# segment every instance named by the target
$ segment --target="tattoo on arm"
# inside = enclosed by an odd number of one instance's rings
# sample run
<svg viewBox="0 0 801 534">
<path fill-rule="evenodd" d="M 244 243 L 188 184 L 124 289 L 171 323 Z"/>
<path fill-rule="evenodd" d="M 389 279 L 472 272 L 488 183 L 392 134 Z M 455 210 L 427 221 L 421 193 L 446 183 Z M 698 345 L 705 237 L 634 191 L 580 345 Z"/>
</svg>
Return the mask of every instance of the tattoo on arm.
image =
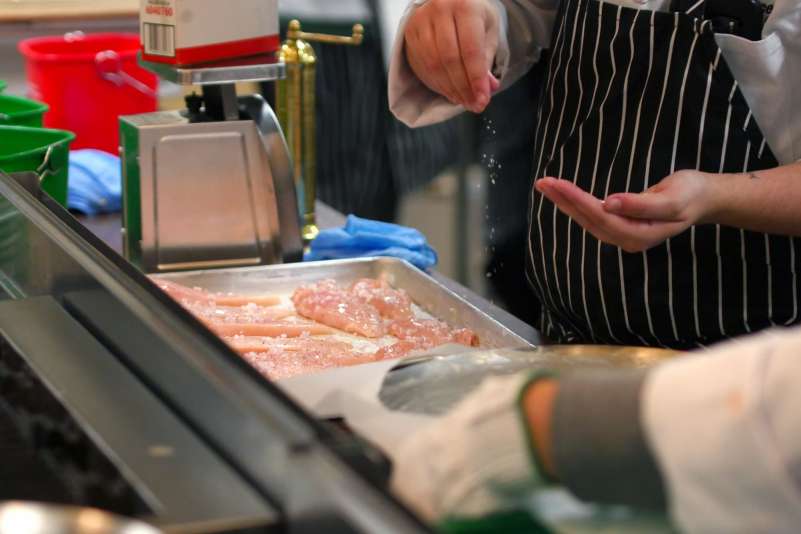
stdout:
<svg viewBox="0 0 801 534">
<path fill-rule="evenodd" d="M 750 172 L 749 171 L 748 176 L 750 179 L 755 180 L 760 179 L 760 177 L 754 172 Z"/>
</svg>

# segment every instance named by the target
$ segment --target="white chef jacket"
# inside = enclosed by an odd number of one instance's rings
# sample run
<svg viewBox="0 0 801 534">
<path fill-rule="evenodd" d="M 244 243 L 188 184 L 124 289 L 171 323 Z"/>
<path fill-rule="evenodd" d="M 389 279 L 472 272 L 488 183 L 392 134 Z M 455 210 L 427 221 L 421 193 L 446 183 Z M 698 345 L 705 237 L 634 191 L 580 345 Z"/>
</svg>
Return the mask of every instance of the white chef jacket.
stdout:
<svg viewBox="0 0 801 534">
<path fill-rule="evenodd" d="M 762 41 L 751 41 L 737 36 L 720 34 L 715 37 L 725 58 L 772 150 L 782 165 L 801 160 L 801 27 L 801 0 L 775 0 L 774 9 L 764 27 Z M 539 59 L 540 51 L 549 45 L 559 0 L 490 0 L 498 8 L 500 15 L 499 39 L 495 65 L 503 87 L 507 87 L 526 72 Z M 389 79 L 389 96 L 390 108 L 400 120 L 411 126 L 421 126 L 446 120 L 462 112 L 463 107 L 451 105 L 448 100 L 425 87 L 413 74 L 403 52 L 403 29 L 412 10 L 428 0 L 415 0 L 408 7 L 399 29 L 392 54 Z M 667 9 L 670 0 L 605 0 L 610 3 L 628 7 L 661 10 Z M 524 36 L 507 31 L 513 19 L 529 30 Z"/>
<path fill-rule="evenodd" d="M 785 332 L 773 331 L 726 343 L 702 355 L 682 358 L 653 372 L 644 384 L 641 418 L 647 439 L 664 478 L 673 519 L 686 532 L 711 533 L 788 533 L 801 531 L 801 328 Z"/>
</svg>

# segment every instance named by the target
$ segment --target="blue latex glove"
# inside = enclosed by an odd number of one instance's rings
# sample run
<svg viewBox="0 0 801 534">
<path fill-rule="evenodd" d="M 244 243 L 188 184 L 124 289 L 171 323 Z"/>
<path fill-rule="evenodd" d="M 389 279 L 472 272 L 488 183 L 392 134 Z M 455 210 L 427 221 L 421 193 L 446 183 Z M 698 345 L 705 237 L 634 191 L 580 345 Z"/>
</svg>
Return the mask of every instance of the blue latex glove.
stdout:
<svg viewBox="0 0 801 534">
<path fill-rule="evenodd" d="M 414 229 L 393 224 L 369 220 L 350 215 L 344 227 L 322 231 L 311 243 L 310 250 L 305 257 L 306 261 L 377 256 L 388 256 L 403 259 L 422 269 L 432 268 L 438 261 L 437 254 L 428 244 L 425 235 Z"/>
<path fill-rule="evenodd" d="M 68 190 L 68 208 L 90 215 L 117 212 L 121 210 L 121 170 L 119 157 L 100 150 L 86 149 L 70 152 Z"/>
</svg>

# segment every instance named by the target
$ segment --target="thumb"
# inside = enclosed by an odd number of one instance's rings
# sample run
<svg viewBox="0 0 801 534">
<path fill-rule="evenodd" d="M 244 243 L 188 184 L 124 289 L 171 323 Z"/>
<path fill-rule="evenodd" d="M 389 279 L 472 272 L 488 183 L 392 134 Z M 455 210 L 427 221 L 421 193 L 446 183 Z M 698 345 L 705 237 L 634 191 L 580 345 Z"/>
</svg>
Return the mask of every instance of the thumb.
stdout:
<svg viewBox="0 0 801 534">
<path fill-rule="evenodd" d="M 490 85 L 490 89 L 493 94 L 498 91 L 501 85 L 501 82 L 491 73 L 493 72 L 488 72 L 489 81 Z"/>
<path fill-rule="evenodd" d="M 612 195 L 604 201 L 603 206 L 606 212 L 626 217 L 659 221 L 671 221 L 679 219 L 681 212 L 681 208 L 675 200 L 666 193 L 650 192 L 638 194 L 626 193 Z"/>
</svg>

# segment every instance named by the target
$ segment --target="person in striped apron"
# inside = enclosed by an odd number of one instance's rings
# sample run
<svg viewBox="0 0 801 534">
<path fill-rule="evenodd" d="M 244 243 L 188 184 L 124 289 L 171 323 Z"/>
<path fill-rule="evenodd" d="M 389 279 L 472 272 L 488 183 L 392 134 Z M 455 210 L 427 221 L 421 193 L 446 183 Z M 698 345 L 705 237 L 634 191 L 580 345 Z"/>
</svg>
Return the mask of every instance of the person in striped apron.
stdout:
<svg viewBox="0 0 801 534">
<path fill-rule="evenodd" d="M 801 108 L 793 99 L 801 90 L 801 5 L 798 0 L 776 0 L 770 8 L 751 0 L 606 0 L 415 0 L 407 12 L 390 71 L 390 107 L 401 120 L 415 126 L 437 122 L 465 110 L 482 111 L 499 83 L 507 87 L 547 50 L 549 65 L 539 107 L 529 217 L 528 276 L 542 307 L 541 330 L 550 340 L 566 343 L 640 344 L 688 349 L 777 325 L 799 323 L 799 272 L 801 223 L 801 165 Z"/>
</svg>

